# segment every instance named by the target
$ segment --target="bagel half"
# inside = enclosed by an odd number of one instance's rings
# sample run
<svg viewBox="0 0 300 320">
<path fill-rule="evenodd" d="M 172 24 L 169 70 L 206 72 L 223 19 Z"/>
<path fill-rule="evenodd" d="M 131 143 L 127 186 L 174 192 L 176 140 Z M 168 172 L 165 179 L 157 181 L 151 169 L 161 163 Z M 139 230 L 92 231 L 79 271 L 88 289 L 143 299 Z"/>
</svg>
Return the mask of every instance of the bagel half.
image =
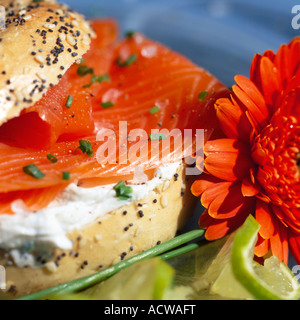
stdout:
<svg viewBox="0 0 300 320">
<path fill-rule="evenodd" d="M 37 268 L 25 266 L 21 268 L 13 264 L 11 257 L 7 255 L 5 251 L 0 251 L 0 265 L 5 266 L 7 287 L 5 291 L 0 292 L 0 299 L 10 299 L 26 295 L 49 287 L 92 274 L 125 259 L 173 238 L 179 230 L 183 228 L 192 214 L 196 199 L 189 191 L 193 179 L 185 177 L 185 165 L 181 164 L 171 179 L 165 179 L 152 190 L 146 198 L 136 201 L 132 201 L 128 204 L 108 213 L 82 229 L 71 232 L 67 237 L 74 243 L 71 250 L 54 250 L 52 259 L 45 261 Z"/>
</svg>

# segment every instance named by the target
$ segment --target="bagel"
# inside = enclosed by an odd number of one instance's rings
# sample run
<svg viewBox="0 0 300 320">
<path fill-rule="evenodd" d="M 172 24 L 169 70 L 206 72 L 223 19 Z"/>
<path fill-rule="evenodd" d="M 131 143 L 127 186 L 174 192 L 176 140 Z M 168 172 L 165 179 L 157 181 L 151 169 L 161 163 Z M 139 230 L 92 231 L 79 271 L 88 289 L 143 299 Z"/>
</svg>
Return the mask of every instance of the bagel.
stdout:
<svg viewBox="0 0 300 320">
<path fill-rule="evenodd" d="M 214 103 L 217 98 L 227 95 L 228 89 L 212 75 L 184 57 L 157 43 L 147 39 L 140 34 L 132 35 L 120 43 L 115 40 L 115 24 L 108 22 L 107 41 L 100 42 L 103 34 L 82 16 L 69 8 L 54 1 L 5 0 L 0 2 L 0 6 L 4 7 L 5 17 L 0 17 L 0 41 L 0 173 L 0 218 L 0 264 L 5 270 L 5 289 L 0 288 L 0 299 L 12 299 L 92 274 L 96 272 L 172 238 L 182 229 L 191 217 L 197 199 L 190 193 L 190 187 L 196 175 L 187 175 L 187 168 L 200 173 L 193 162 L 187 164 L 184 156 L 171 160 L 167 157 L 160 161 L 144 162 L 146 169 L 142 181 L 137 174 L 138 162 L 124 165 L 118 161 L 107 167 L 98 161 L 99 142 L 96 138 L 107 123 L 113 128 L 117 120 L 128 119 L 133 129 L 140 123 L 147 135 L 144 142 L 155 140 L 159 143 L 167 137 L 164 132 L 154 139 L 150 133 L 150 126 L 160 127 L 164 124 L 170 130 L 178 126 L 183 133 L 184 128 L 203 129 L 206 140 L 216 126 Z M 30 126 L 37 118 L 23 117 L 35 115 L 36 109 L 31 109 L 37 104 L 40 123 L 44 121 L 50 109 L 55 112 L 54 128 L 59 118 L 62 123 L 46 145 L 32 143 L 36 136 L 41 137 L 45 126 Z M 22 133 L 28 141 L 28 145 L 10 138 L 20 126 L 24 127 Z M 121 181 L 130 193 L 118 195 L 116 186 Z M 109 60 L 109 74 L 100 66 Z M 118 109 L 117 103 L 124 103 L 124 107 Z M 89 63 L 94 63 L 93 69 L 86 63 L 86 58 Z M 162 73 L 155 78 L 157 70 Z M 95 74 L 99 69 L 103 74 Z M 130 141 L 130 131 L 126 139 Z M 27 138 L 27 129 L 31 135 Z"/>
<path fill-rule="evenodd" d="M 95 34 L 88 23 L 82 16 L 63 5 L 59 5 L 55 1 L 45 0 L 38 2 L 27 0 L 20 0 L 16 1 L 4 0 L 0 4 L 5 10 L 5 25 L 0 30 L 0 125 L 10 119 L 19 115 L 21 111 L 41 99 L 43 94 L 52 86 L 56 85 L 62 76 L 73 63 L 80 60 L 82 56 L 90 47 L 91 38 Z"/>
</svg>

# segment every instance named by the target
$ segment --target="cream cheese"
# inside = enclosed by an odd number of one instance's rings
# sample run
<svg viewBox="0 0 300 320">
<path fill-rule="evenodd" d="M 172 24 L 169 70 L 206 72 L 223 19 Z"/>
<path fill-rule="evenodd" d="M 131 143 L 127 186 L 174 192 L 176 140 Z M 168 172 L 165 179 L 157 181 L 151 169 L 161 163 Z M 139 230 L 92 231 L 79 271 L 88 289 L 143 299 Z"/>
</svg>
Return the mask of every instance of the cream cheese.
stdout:
<svg viewBox="0 0 300 320">
<path fill-rule="evenodd" d="M 55 248 L 67 250 L 72 248 L 72 242 L 68 239 L 67 235 L 74 230 L 79 230 L 96 221 L 107 213 L 115 210 L 133 201 L 138 201 L 148 197 L 150 192 L 165 181 L 172 179 L 181 163 L 173 163 L 160 166 L 155 173 L 154 178 L 138 185 L 131 185 L 133 191 L 131 200 L 121 200 L 116 197 L 116 193 L 112 185 L 101 186 L 92 188 L 83 188 L 73 184 L 69 185 L 61 195 L 46 208 L 34 213 L 29 212 L 21 200 L 17 200 L 11 205 L 15 215 L 0 215 L 0 247 L 10 252 L 11 257 L 18 266 L 30 265 L 33 266 L 35 260 L 32 256 L 33 251 L 35 255 L 40 254 L 48 254 Z"/>
</svg>

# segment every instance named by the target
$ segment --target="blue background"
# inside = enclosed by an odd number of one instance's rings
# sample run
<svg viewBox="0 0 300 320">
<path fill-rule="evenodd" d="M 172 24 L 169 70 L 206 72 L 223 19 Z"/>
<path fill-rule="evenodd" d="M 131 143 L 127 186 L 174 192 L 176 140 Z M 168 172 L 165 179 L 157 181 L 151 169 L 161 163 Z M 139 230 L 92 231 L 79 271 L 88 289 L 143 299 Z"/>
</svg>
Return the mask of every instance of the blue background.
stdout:
<svg viewBox="0 0 300 320">
<path fill-rule="evenodd" d="M 233 78 L 235 74 L 248 75 L 250 63 L 255 53 L 262 53 L 268 49 L 277 50 L 280 44 L 289 42 L 295 36 L 300 34 L 300 30 L 293 30 L 291 23 L 293 17 L 292 8 L 298 2 L 291 0 L 164 0 L 62 0 L 73 8 L 89 17 L 109 16 L 116 18 L 119 22 L 123 33 L 127 31 L 139 31 L 151 38 L 163 43 L 188 57 L 195 62 L 208 70 L 229 86 L 233 84 Z"/>
<path fill-rule="evenodd" d="M 234 82 L 233 78 L 237 74 L 249 75 L 249 69 L 253 56 L 257 53 L 262 53 L 269 48 L 276 52 L 282 43 L 287 43 L 294 37 L 300 34 L 300 29 L 296 30 L 292 28 L 291 22 L 295 14 L 291 13 L 294 5 L 300 5 L 300 1 L 288 0 L 99 0 L 61 0 L 72 8 L 90 18 L 95 17 L 112 17 L 118 20 L 123 35 L 127 31 L 138 31 L 143 33 L 147 36 L 166 45 L 189 58 L 197 64 L 205 68 L 230 87 Z M 292 258 L 288 263 L 291 268 L 296 264 Z"/>
</svg>

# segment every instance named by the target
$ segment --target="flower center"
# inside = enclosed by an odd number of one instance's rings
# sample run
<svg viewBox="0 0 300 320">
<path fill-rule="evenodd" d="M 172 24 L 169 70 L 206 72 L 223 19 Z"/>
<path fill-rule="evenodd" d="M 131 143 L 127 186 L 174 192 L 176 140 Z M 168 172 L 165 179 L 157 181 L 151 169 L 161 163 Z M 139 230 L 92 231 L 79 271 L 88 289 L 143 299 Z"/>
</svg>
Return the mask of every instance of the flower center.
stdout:
<svg viewBox="0 0 300 320">
<path fill-rule="evenodd" d="M 280 205 L 284 204 L 292 208 L 300 208 L 299 188 L 300 166 L 300 125 L 295 117 L 281 117 L 279 122 L 278 119 L 264 128 L 260 134 L 255 137 L 252 146 L 252 157 L 257 166 L 257 179 L 265 191 L 265 194 L 271 199 L 273 204 Z"/>
</svg>

